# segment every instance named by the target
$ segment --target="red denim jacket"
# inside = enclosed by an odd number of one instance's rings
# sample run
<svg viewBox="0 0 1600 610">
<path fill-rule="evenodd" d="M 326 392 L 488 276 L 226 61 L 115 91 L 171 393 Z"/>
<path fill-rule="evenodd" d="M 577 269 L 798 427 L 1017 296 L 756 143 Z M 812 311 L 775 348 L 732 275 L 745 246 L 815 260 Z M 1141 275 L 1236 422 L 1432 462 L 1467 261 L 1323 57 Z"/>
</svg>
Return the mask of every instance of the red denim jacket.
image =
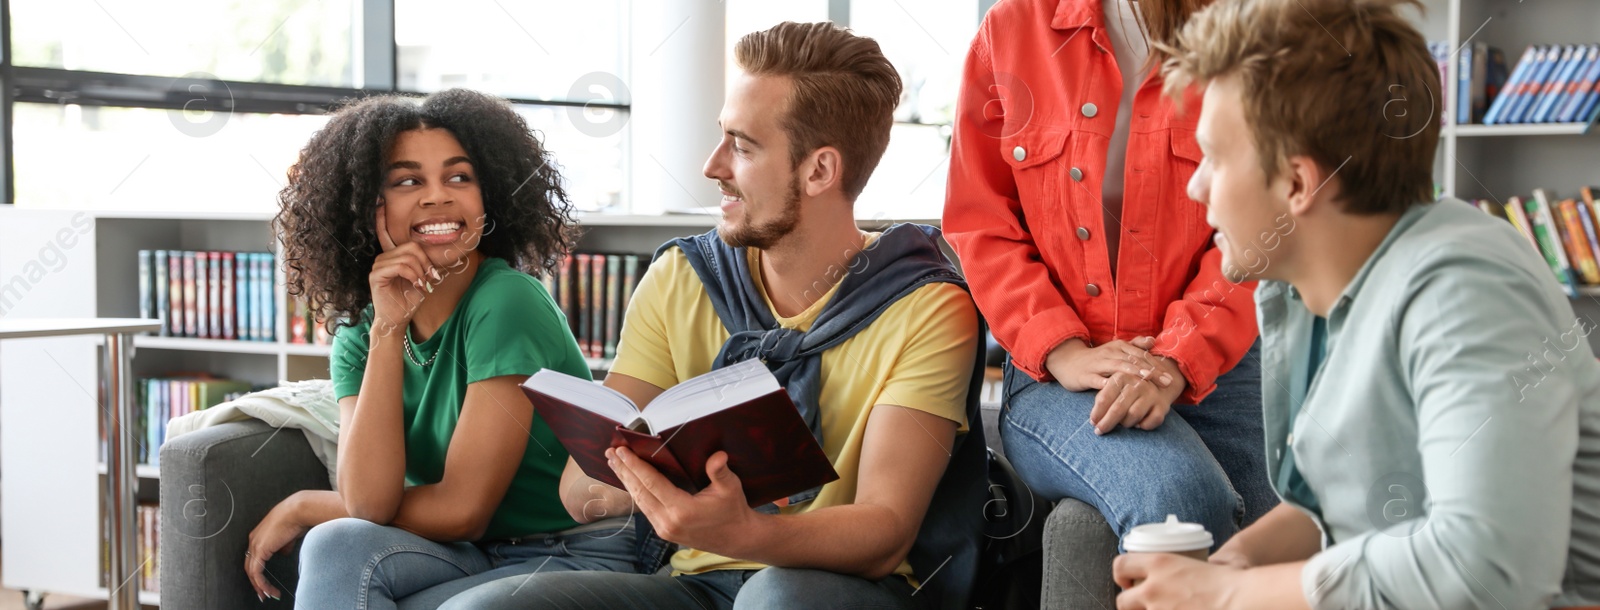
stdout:
<svg viewBox="0 0 1600 610">
<path fill-rule="evenodd" d="M 1039 381 L 1051 380 L 1044 361 L 1053 348 L 1076 337 L 1093 345 L 1145 335 L 1158 337 L 1153 353 L 1174 359 L 1189 384 L 1178 402 L 1196 405 L 1215 388 L 1215 379 L 1238 363 L 1258 336 L 1252 283 L 1236 285 L 1225 280 L 1204 207 L 1186 196 L 1186 185 L 1202 157 L 1194 137 L 1202 91 L 1187 90 L 1181 109 L 1161 92 L 1162 80 L 1154 71 L 1139 87 L 1132 106 L 1124 176 L 1124 197 L 1116 278 L 1108 262 L 1101 191 L 1107 151 L 1123 86 L 1098 0 L 1009 0 L 996 4 L 985 19 L 967 55 L 955 126 L 943 226 L 947 239 L 958 254 L 978 306 L 1017 367 Z"/>
</svg>

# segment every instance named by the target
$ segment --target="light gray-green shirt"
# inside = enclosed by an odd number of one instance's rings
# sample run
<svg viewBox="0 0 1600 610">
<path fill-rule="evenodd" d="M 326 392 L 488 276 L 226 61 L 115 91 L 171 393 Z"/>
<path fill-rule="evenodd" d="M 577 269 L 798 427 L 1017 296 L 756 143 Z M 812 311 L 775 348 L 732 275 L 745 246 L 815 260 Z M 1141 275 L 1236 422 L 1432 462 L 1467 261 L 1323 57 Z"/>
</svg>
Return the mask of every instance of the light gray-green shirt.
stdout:
<svg viewBox="0 0 1600 610">
<path fill-rule="evenodd" d="M 1291 385 L 1306 378 L 1294 372 L 1308 365 L 1313 316 L 1288 284 L 1263 280 L 1256 292 L 1261 333 L 1268 474 L 1287 501 L 1308 511 L 1323 529 L 1325 548 L 1303 571 L 1302 588 L 1313 608 L 1518 609 L 1600 604 L 1600 370 L 1587 338 L 1597 322 L 1578 318 L 1549 270 L 1510 225 L 1457 200 L 1447 199 L 1408 210 L 1350 283 L 1327 316 L 1327 353 L 1290 430 Z M 1298 472 L 1317 502 L 1297 501 L 1279 470 L 1285 451 L 1292 451 Z"/>
</svg>

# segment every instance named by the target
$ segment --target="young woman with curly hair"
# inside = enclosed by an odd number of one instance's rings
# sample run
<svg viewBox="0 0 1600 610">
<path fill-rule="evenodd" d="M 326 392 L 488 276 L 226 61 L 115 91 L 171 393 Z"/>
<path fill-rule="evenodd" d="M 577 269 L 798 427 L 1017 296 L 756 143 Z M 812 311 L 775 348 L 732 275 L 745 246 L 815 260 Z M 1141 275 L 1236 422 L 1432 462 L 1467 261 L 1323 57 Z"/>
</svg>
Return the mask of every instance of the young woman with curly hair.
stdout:
<svg viewBox="0 0 1600 610">
<path fill-rule="evenodd" d="M 549 152 L 504 100 L 465 90 L 449 90 L 418 102 L 394 96 L 368 98 L 344 108 L 307 144 L 280 197 L 282 210 L 274 222 L 283 239 L 289 292 L 310 298 L 329 319 L 341 319 L 332 350 L 330 372 L 341 412 L 336 491 L 300 491 L 277 505 L 252 532 L 244 566 L 260 596 L 281 595 L 264 562 L 305 533 L 295 600 L 301 607 L 432 608 L 476 583 L 543 570 L 633 570 L 633 531 L 624 523 L 605 521 L 580 527 L 561 504 L 557 488 L 568 455 L 517 387 L 526 377 L 546 367 L 586 378 L 588 369 L 560 311 L 540 283 L 522 270 L 549 270 L 572 244 L 571 210 Z"/>
</svg>

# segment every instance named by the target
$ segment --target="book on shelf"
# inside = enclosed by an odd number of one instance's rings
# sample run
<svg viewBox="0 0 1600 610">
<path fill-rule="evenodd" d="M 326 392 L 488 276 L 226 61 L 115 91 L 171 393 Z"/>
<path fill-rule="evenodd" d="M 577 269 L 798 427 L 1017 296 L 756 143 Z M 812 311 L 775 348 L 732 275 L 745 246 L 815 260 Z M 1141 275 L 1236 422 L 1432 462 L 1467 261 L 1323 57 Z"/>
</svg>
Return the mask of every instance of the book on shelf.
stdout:
<svg viewBox="0 0 1600 610">
<path fill-rule="evenodd" d="M 1531 220 L 1526 213 L 1526 209 L 1520 197 L 1512 195 L 1503 206 L 1507 216 L 1519 233 L 1523 234 L 1536 251 L 1540 251 L 1537 238 L 1533 232 Z"/>
<path fill-rule="evenodd" d="M 167 426 L 171 419 L 196 411 L 205 409 L 241 396 L 253 390 L 249 382 L 219 378 L 208 374 L 177 374 L 168 376 L 141 379 L 136 385 L 140 402 L 139 420 L 134 422 L 136 438 L 142 439 L 135 452 L 138 463 L 159 466 L 159 448 L 165 439 Z"/>
<path fill-rule="evenodd" d="M 693 494 L 710 485 L 706 462 L 718 451 L 727 452 L 728 468 L 739 478 L 749 506 L 760 506 L 833 481 L 839 477 L 787 394 L 760 360 L 746 360 L 679 383 L 656 397 L 643 412 L 623 394 L 599 384 L 547 369 L 528 378 L 521 387 L 541 416 L 586 475 L 620 489 L 624 486 L 607 463 L 604 453 L 608 448 L 626 447 L 681 489 Z"/>
<path fill-rule="evenodd" d="M 648 260 L 636 254 L 578 252 L 570 255 L 556 265 L 555 271 L 541 280 L 565 316 L 583 355 L 589 358 L 614 358 L 628 303 Z"/>
<path fill-rule="evenodd" d="M 255 292 L 257 313 L 255 317 L 258 335 L 265 341 L 276 341 L 276 313 L 273 262 L 273 257 L 271 253 L 262 252 L 254 254 L 256 279 L 259 289 Z"/>
<path fill-rule="evenodd" d="M 1500 96 L 1492 97 L 1482 122 L 1488 124 L 1588 123 L 1594 120 L 1596 108 L 1600 108 L 1600 92 L 1596 91 L 1600 78 L 1600 44 L 1535 45 L 1528 47 L 1510 75 Z"/>
<path fill-rule="evenodd" d="M 238 336 L 236 330 L 236 318 L 234 308 L 236 286 L 234 280 L 234 272 L 235 252 L 221 252 L 220 257 L 220 288 L 219 292 L 220 318 L 222 329 L 222 338 L 228 340 L 236 340 Z"/>
<path fill-rule="evenodd" d="M 1578 197 L 1560 198 L 1549 189 L 1534 189 L 1532 197 L 1510 196 L 1502 207 L 1504 215 L 1493 213 L 1497 205 L 1487 200 L 1478 200 L 1476 205 L 1487 213 L 1508 220 L 1517 232 L 1525 237 L 1533 249 L 1545 262 L 1559 283 L 1569 296 L 1577 296 L 1581 286 L 1600 287 L 1600 200 L 1600 187 L 1582 187 Z"/>
<path fill-rule="evenodd" d="M 1600 267 L 1593 255 L 1586 232 L 1576 209 L 1577 204 L 1575 199 L 1565 199 L 1554 205 L 1554 210 L 1559 218 L 1557 219 L 1569 258 L 1584 284 L 1589 285 L 1600 285 Z"/>
<path fill-rule="evenodd" d="M 591 261 L 591 276 L 590 287 L 592 291 L 591 302 L 593 306 L 590 314 L 589 341 L 589 357 L 595 357 L 603 356 L 605 340 L 605 319 L 607 312 L 606 256 L 602 254 L 593 254 Z"/>
<path fill-rule="evenodd" d="M 1530 69 L 1542 55 L 1542 47 L 1528 46 L 1512 69 L 1498 96 L 1490 100 L 1489 107 L 1484 118 L 1484 124 L 1493 124 L 1499 122 L 1500 117 L 1507 112 L 1507 108 L 1512 104 L 1514 99 L 1519 95 L 1524 82 L 1528 79 Z"/>
<path fill-rule="evenodd" d="M 1589 64 L 1586 70 L 1569 85 L 1569 92 L 1566 100 L 1559 112 L 1556 120 L 1563 123 L 1586 122 L 1594 117 L 1596 108 L 1600 103 L 1600 44 L 1592 45 L 1589 54 Z"/>
<path fill-rule="evenodd" d="M 1549 123 L 1550 110 L 1558 96 L 1586 56 L 1586 49 L 1578 46 L 1569 46 L 1563 49 L 1562 58 L 1554 67 L 1549 78 L 1540 85 L 1537 97 L 1533 101 L 1526 120 L 1529 123 Z"/>
<path fill-rule="evenodd" d="M 587 253 L 578 253 L 573 255 L 576 260 L 575 271 L 577 277 L 574 282 L 577 294 L 574 299 L 576 306 L 576 328 L 574 328 L 574 336 L 583 354 L 588 357 L 593 357 L 592 341 L 590 337 L 592 308 L 590 300 L 592 291 L 589 285 L 591 276 L 592 255 Z"/>
<path fill-rule="evenodd" d="M 148 593 L 160 593 L 160 539 L 161 521 L 159 505 L 141 503 L 135 507 L 134 535 L 134 551 L 135 557 L 134 576 L 139 577 L 138 591 Z M 101 568 L 99 572 L 100 586 L 110 588 L 117 586 L 107 587 L 106 580 L 110 562 L 110 516 L 102 509 L 101 514 L 100 551 Z"/>
<path fill-rule="evenodd" d="M 1448 68 L 1451 56 L 1451 50 L 1448 43 L 1439 41 L 1428 41 L 1427 47 L 1436 64 L 1440 77 L 1440 94 L 1435 96 L 1440 100 L 1440 105 L 1444 104 L 1442 92 L 1449 90 L 1450 86 Z M 1450 124 L 1454 115 L 1448 108 L 1440 114 L 1440 124 Z"/>
<path fill-rule="evenodd" d="M 301 297 L 291 296 L 287 300 L 288 328 L 287 341 L 292 344 L 309 345 L 331 345 L 332 336 L 326 329 L 325 320 L 318 316 L 316 309 L 310 305 L 308 301 Z"/>
<path fill-rule="evenodd" d="M 308 305 L 304 298 L 291 297 L 293 302 L 290 311 L 288 342 L 292 344 L 306 344 L 310 342 L 309 325 L 310 326 Z"/>
<path fill-rule="evenodd" d="M 185 324 L 183 337 L 201 337 L 196 312 L 196 258 L 194 252 L 182 252 L 181 257 L 183 268 L 183 290 L 184 294 L 183 305 L 183 316 Z"/>
<path fill-rule="evenodd" d="M 1462 46 L 1458 54 L 1457 69 L 1457 104 L 1455 121 L 1458 125 L 1480 122 L 1487 107 L 1487 86 L 1489 47 L 1483 42 L 1472 42 Z"/>
<path fill-rule="evenodd" d="M 209 306 L 213 301 L 210 290 L 211 281 L 209 252 L 193 252 L 195 263 L 195 289 L 197 296 L 195 303 L 197 318 L 197 338 L 213 338 L 211 327 L 213 319 L 210 313 Z"/>
<path fill-rule="evenodd" d="M 168 253 L 164 250 L 156 250 L 152 252 L 153 274 L 153 300 L 152 305 L 154 314 L 161 321 L 161 328 L 157 333 L 161 336 L 172 336 L 171 316 L 169 312 L 170 296 L 170 286 L 168 272 Z"/>
<path fill-rule="evenodd" d="M 1526 123 L 1529 116 L 1530 111 L 1543 88 L 1543 84 L 1551 78 L 1563 58 L 1570 59 L 1573 49 L 1569 46 L 1549 45 L 1538 62 L 1531 67 L 1529 77 L 1520 89 L 1518 97 L 1514 99 L 1505 123 Z"/>
<path fill-rule="evenodd" d="M 175 250 L 140 250 L 138 256 L 138 309 L 141 316 L 157 318 L 162 321 L 161 336 L 234 340 L 271 341 L 274 336 L 256 317 L 261 307 L 270 306 L 272 253 L 263 252 L 180 251 Z M 259 300 L 259 295 L 269 295 L 264 301 Z"/>
<path fill-rule="evenodd" d="M 1539 102 L 1532 122 L 1541 123 L 1550 123 L 1559 122 L 1571 95 L 1580 86 L 1580 80 L 1586 76 L 1590 67 L 1600 54 L 1600 46 L 1594 45 L 1576 46 L 1573 58 L 1559 70 L 1555 78 L 1548 84 Z"/>
<path fill-rule="evenodd" d="M 1543 189 L 1534 189 L 1532 198 L 1524 203 L 1532 220 L 1534 231 L 1547 262 L 1552 268 L 1559 283 L 1566 287 L 1570 294 L 1576 294 L 1576 282 L 1575 271 L 1568 256 L 1557 225 L 1554 220 L 1551 210 L 1549 193 Z"/>
<path fill-rule="evenodd" d="M 139 250 L 137 254 L 138 266 L 138 290 L 139 300 L 138 309 L 140 318 L 149 319 L 154 318 L 153 305 L 155 298 L 153 293 L 154 275 L 154 250 Z"/>
<path fill-rule="evenodd" d="M 1563 207 L 1570 205 L 1577 218 L 1578 230 L 1582 233 L 1585 249 L 1584 257 L 1593 263 L 1596 267 L 1600 267 L 1600 225 L 1595 225 L 1595 220 L 1600 217 L 1596 215 L 1595 210 L 1587 202 L 1571 199 L 1563 200 Z M 1600 279 L 1600 274 L 1597 274 L 1596 280 Z M 1600 285 L 1600 280 L 1595 282 Z"/>
<path fill-rule="evenodd" d="M 227 339 L 221 320 L 222 303 L 221 278 L 221 252 L 207 252 L 206 256 L 209 290 L 206 310 L 209 318 L 210 338 L 219 339 Z"/>
</svg>

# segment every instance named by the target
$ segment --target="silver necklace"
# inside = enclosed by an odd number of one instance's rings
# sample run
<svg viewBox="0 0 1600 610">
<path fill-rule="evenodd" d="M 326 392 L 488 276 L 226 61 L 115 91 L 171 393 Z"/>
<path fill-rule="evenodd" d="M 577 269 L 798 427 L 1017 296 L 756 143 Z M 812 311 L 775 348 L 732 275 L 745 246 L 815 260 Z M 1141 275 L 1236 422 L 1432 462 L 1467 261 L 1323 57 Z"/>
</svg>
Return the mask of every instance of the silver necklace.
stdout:
<svg viewBox="0 0 1600 610">
<path fill-rule="evenodd" d="M 432 364 L 437 358 L 439 353 L 443 351 L 443 346 L 436 350 L 434 354 L 430 357 L 426 363 L 419 362 L 413 351 L 412 343 L 409 338 L 409 333 L 406 333 L 403 337 L 404 352 L 411 363 L 424 368 Z"/>
</svg>

